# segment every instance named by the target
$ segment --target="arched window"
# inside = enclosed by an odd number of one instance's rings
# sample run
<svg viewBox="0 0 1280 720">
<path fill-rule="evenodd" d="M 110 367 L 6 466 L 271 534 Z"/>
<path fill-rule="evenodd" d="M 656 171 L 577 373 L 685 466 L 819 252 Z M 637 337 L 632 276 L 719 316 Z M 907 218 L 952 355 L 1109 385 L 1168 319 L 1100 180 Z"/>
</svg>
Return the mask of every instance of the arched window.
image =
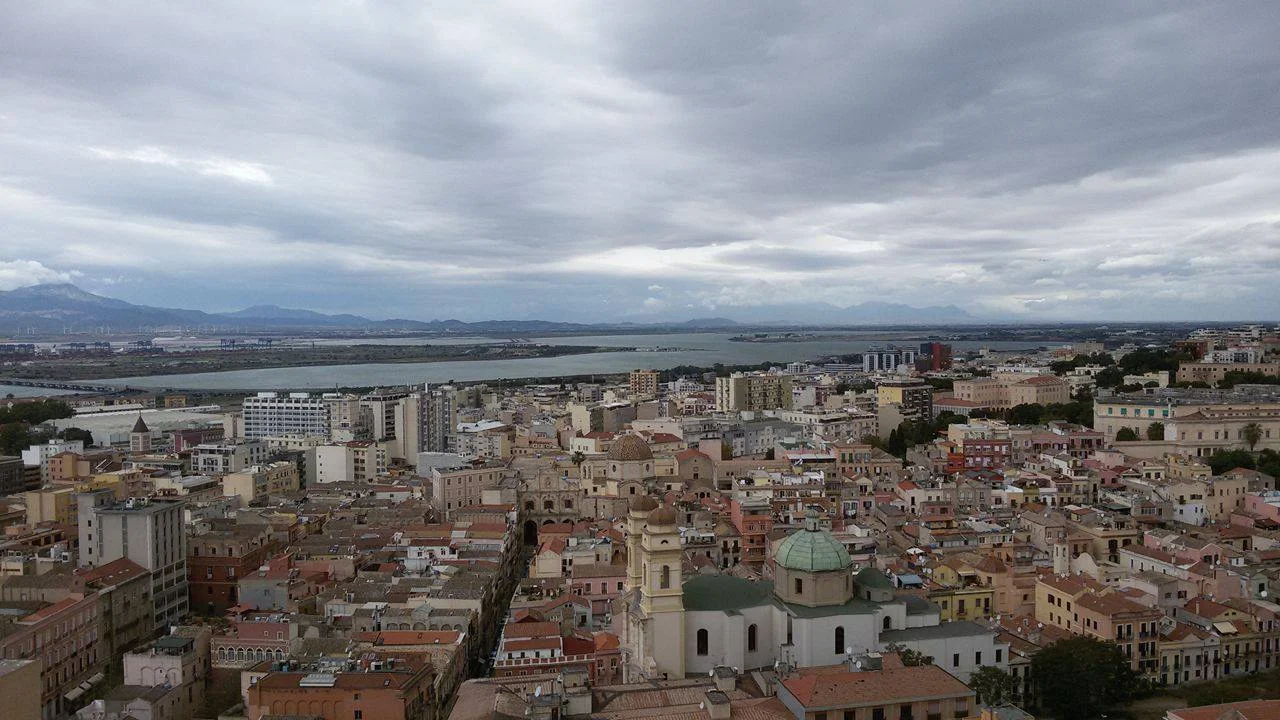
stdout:
<svg viewBox="0 0 1280 720">
<path fill-rule="evenodd" d="M 758 630 L 756 624 L 752 624 L 748 626 L 747 635 L 747 652 L 755 652 L 757 649 L 757 634 Z"/>
<path fill-rule="evenodd" d="M 800 578 L 794 578 L 794 592 L 797 594 L 801 594 L 803 591 L 803 580 Z"/>
<path fill-rule="evenodd" d="M 708 631 L 705 629 L 698 629 L 696 637 L 696 654 L 700 656 L 707 656 L 709 651 L 708 648 L 709 640 Z"/>
<path fill-rule="evenodd" d="M 660 588 L 667 589 L 670 587 L 670 567 L 665 565 L 661 567 L 660 584 Z"/>
<path fill-rule="evenodd" d="M 889 615 L 883 618 L 883 630 L 889 630 L 893 628 L 892 619 Z"/>
<path fill-rule="evenodd" d="M 834 653 L 838 655 L 844 653 L 846 645 L 845 644 L 845 632 L 843 626 L 836 626 L 834 633 Z"/>
</svg>

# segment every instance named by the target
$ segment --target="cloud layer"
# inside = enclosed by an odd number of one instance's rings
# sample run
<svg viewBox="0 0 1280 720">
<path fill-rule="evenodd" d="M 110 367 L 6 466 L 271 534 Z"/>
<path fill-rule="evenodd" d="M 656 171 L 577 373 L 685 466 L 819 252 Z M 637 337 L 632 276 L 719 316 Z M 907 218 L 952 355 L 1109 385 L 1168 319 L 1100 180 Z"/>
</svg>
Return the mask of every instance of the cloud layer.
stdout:
<svg viewBox="0 0 1280 720">
<path fill-rule="evenodd" d="M 1280 262 L 1280 54 L 1273 3 L 986 5 L 959 2 L 905 7 L 816 2 L 772 6 L 740 3 L 81 3 L 13 3 L 0 15 L 0 287 L 66 278 L 131 301 L 219 310 L 266 302 L 382 316 L 485 318 L 642 319 L 724 315 L 750 318 L 753 306 L 791 302 L 957 304 L 980 316 L 1067 319 L 1276 319 L 1280 303 L 1273 281 Z"/>
</svg>

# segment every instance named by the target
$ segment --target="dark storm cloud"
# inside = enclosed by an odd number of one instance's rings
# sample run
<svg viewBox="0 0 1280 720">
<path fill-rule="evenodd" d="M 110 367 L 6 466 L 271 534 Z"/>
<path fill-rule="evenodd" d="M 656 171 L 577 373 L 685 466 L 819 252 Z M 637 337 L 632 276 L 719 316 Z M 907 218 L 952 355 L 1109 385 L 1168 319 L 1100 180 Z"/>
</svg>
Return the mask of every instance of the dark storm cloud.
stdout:
<svg viewBox="0 0 1280 720">
<path fill-rule="evenodd" d="M 1274 36 L 1280 15 L 1270 2 L 1215 5 L 1118 4 L 877 6 L 820 2 L 767 5 L 681 2 L 513 4 L 49 3 L 12 4 L 0 16 L 0 285 L 67 279 L 131 300 L 224 308 L 269 301 L 380 315 L 450 316 L 685 317 L 768 303 L 885 299 L 922 305 L 957 303 L 980 315 L 1123 318 L 1276 316 L 1280 304 L 1267 279 L 1280 261 L 1274 198 L 1280 194 L 1280 52 Z"/>
</svg>

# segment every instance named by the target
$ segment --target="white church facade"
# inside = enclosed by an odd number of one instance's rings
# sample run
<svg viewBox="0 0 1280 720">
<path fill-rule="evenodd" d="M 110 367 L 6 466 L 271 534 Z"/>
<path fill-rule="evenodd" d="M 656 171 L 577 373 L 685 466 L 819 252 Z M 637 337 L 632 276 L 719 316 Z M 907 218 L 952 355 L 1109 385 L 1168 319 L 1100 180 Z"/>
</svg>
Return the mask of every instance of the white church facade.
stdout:
<svg viewBox="0 0 1280 720">
<path fill-rule="evenodd" d="M 728 575 L 702 575 L 681 579 L 682 556 L 675 512 L 645 495 L 633 502 L 628 518 L 628 590 L 619 601 L 622 618 L 619 624 L 627 681 L 704 675 L 719 665 L 747 671 L 785 663 L 794 667 L 832 665 L 864 652 L 884 650 L 890 643 L 912 649 L 934 658 L 934 663 L 965 683 L 978 667 L 989 665 L 1008 670 L 1008 649 L 992 630 L 971 622 L 941 622 L 937 606 L 917 596 L 897 591 L 885 575 L 874 568 L 855 569 L 848 551 L 834 536 L 820 528 L 816 515 L 811 514 L 803 527 L 780 542 L 773 558 L 774 581 L 750 580 Z"/>
</svg>

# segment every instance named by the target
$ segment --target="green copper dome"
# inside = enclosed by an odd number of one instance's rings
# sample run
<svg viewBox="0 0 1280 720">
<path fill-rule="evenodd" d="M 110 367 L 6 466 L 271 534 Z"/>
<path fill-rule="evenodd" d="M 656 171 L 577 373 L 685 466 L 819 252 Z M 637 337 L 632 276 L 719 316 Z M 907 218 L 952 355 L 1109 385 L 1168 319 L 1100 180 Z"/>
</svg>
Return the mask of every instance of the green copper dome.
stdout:
<svg viewBox="0 0 1280 720">
<path fill-rule="evenodd" d="M 806 572 L 821 572 L 841 570 L 852 566 L 852 559 L 844 545 L 830 533 L 819 528 L 817 522 L 817 514 L 811 512 L 806 518 L 805 527 L 785 538 L 778 546 L 774 559 L 778 566 L 788 569 Z"/>
</svg>

